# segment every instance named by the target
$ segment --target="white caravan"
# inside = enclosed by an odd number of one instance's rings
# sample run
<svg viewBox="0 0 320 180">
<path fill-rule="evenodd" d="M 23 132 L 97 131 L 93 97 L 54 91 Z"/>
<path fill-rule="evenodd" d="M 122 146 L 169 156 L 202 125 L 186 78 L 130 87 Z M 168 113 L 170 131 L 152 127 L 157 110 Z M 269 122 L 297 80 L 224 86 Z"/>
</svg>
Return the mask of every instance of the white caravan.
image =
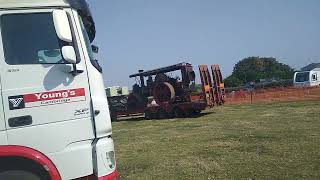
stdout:
<svg viewBox="0 0 320 180">
<path fill-rule="evenodd" d="M 1 93 L 0 114 L 0 179 L 44 180 L 76 179 L 97 180 L 118 179 L 118 173 L 116 169 L 114 146 L 112 136 L 112 130 L 107 98 L 105 92 L 100 66 L 93 58 L 91 43 L 95 36 L 95 26 L 86 1 L 82 0 L 0 0 L 0 24 L 1 30 L 0 47 L 0 89 Z"/>
<path fill-rule="evenodd" d="M 310 71 L 308 71 L 296 72 L 294 75 L 294 86 L 297 87 L 306 87 L 319 86 L 320 84 L 320 68 L 316 68 Z"/>
</svg>

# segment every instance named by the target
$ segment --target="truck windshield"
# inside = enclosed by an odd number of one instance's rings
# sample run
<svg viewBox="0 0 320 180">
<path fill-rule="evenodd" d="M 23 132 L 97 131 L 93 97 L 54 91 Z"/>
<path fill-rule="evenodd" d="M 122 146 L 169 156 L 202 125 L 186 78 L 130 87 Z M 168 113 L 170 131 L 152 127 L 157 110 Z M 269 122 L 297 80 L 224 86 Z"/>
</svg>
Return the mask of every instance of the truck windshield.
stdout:
<svg viewBox="0 0 320 180">
<path fill-rule="evenodd" d="M 301 72 L 296 74 L 295 82 L 304 82 L 309 81 L 309 73 L 311 72 Z"/>
<path fill-rule="evenodd" d="M 6 14 L 1 16 L 1 28 L 5 61 L 9 64 L 13 65 L 20 64 L 49 64 L 64 63 L 60 50 L 59 40 L 56 34 L 53 22 L 52 13 L 22 13 L 20 14 Z"/>
</svg>

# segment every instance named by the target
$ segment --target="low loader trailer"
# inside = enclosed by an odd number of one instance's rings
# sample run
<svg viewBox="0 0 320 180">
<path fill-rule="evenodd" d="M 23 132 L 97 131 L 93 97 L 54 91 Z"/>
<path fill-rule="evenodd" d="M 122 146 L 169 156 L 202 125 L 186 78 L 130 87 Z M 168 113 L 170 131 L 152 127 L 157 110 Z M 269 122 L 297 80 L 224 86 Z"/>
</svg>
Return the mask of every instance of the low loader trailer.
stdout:
<svg viewBox="0 0 320 180">
<path fill-rule="evenodd" d="M 212 107 L 215 105 L 221 105 L 224 101 L 223 91 L 224 89 L 222 79 L 215 78 L 218 73 L 221 77 L 221 73 L 218 65 L 213 66 L 212 71 L 214 73 L 214 80 L 219 82 L 212 83 L 210 72 L 207 70 L 200 69 L 200 73 L 202 80 L 202 84 L 200 90 L 197 91 L 195 81 L 195 73 L 191 64 L 187 63 L 180 63 L 173 65 L 146 71 L 141 70 L 137 73 L 129 76 L 131 78 L 136 78 L 137 83 L 133 85 L 132 92 L 127 96 L 122 98 L 122 108 L 115 108 L 114 103 L 110 103 L 110 108 L 114 117 L 119 116 L 137 114 L 144 114 L 146 119 L 155 119 L 188 117 L 193 116 L 198 114 L 207 107 Z M 215 88 L 213 87 L 219 83 L 219 88 Z M 175 73 L 176 76 L 168 75 Z M 115 98 L 110 98 L 109 101 L 111 100 Z M 205 66 L 201 65 L 199 68 Z"/>
</svg>

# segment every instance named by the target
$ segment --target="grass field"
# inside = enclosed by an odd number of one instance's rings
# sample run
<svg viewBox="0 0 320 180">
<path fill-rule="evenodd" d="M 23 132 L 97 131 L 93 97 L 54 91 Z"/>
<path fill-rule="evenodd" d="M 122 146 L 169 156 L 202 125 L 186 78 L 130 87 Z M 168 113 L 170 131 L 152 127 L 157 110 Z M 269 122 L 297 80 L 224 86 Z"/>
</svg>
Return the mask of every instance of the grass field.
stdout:
<svg viewBox="0 0 320 180">
<path fill-rule="evenodd" d="M 246 105 L 229 105 L 205 111 L 201 117 L 184 119 L 153 120 L 133 119 L 113 123 L 113 132 L 116 148 L 118 168 L 122 179 L 320 179 L 320 102 L 304 101 L 302 102 L 288 102 Z"/>
</svg>

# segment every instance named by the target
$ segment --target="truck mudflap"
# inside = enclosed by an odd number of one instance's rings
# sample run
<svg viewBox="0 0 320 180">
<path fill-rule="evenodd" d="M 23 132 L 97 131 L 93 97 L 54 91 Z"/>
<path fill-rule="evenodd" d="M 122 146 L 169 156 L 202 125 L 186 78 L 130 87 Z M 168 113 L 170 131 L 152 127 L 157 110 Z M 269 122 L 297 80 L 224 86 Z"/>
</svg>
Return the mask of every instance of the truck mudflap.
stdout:
<svg viewBox="0 0 320 180">
<path fill-rule="evenodd" d="M 113 140 L 111 136 L 101 138 L 94 142 L 93 145 L 93 159 L 94 175 L 97 177 L 104 177 L 116 171 L 116 164 L 114 146 Z"/>
</svg>

